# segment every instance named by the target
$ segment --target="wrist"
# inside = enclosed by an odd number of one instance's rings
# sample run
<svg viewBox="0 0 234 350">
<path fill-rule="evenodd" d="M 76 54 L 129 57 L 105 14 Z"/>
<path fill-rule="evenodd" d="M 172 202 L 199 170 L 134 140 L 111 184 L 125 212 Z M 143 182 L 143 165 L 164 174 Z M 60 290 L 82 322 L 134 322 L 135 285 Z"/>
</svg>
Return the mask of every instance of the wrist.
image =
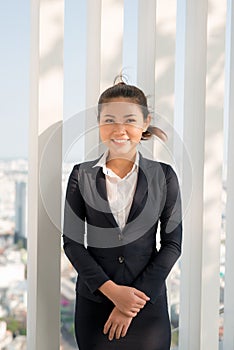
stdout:
<svg viewBox="0 0 234 350">
<path fill-rule="evenodd" d="M 113 301 L 113 297 L 116 290 L 118 286 L 116 283 L 111 280 L 109 280 L 107 281 L 101 285 L 98 289 L 108 298 L 112 301 Z"/>
</svg>

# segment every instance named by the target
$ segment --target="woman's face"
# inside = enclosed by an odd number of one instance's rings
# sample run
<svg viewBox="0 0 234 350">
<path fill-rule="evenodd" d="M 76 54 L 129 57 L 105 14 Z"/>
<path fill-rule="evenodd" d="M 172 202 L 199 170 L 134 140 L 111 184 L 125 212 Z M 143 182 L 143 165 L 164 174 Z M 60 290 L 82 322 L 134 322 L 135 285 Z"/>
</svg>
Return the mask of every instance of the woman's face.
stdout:
<svg viewBox="0 0 234 350">
<path fill-rule="evenodd" d="M 102 141 L 109 149 L 111 156 L 124 156 L 133 157 L 135 154 L 137 145 L 140 141 L 142 136 L 142 132 L 146 130 L 150 122 L 150 116 L 148 116 L 146 120 L 144 120 L 142 111 L 140 106 L 135 103 L 132 103 L 130 99 L 124 98 L 116 98 L 111 100 L 107 103 L 103 104 L 100 114 L 100 119 L 99 123 L 100 135 Z"/>
</svg>

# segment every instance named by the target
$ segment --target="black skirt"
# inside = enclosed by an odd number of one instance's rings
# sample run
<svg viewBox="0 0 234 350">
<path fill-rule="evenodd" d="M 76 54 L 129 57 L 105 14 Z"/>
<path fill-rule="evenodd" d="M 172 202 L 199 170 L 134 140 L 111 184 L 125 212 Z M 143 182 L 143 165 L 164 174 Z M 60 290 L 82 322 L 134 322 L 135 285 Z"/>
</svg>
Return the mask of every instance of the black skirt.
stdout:
<svg viewBox="0 0 234 350">
<path fill-rule="evenodd" d="M 159 296 L 154 304 L 148 302 L 145 306 L 132 321 L 125 336 L 119 339 L 114 338 L 111 342 L 108 338 L 108 333 L 105 335 L 103 331 L 104 326 L 114 306 L 112 302 L 107 299 L 107 301 L 102 303 L 97 303 L 81 296 L 77 294 L 75 316 L 75 330 L 76 338 L 79 350 L 163 350 L 169 350 L 171 341 L 171 331 L 168 313 L 167 297 L 164 295 Z"/>
</svg>

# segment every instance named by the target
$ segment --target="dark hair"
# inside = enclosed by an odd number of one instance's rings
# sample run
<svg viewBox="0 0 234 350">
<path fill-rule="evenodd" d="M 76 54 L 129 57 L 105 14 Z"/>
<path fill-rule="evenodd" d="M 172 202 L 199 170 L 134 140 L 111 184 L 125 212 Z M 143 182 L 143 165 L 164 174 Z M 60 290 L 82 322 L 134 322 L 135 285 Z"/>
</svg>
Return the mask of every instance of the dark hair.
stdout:
<svg viewBox="0 0 234 350">
<path fill-rule="evenodd" d="M 121 81 L 109 88 L 104 91 L 100 96 L 98 102 L 98 122 L 100 119 L 100 113 L 102 108 L 102 104 L 107 103 L 111 100 L 117 98 L 121 97 L 132 100 L 132 102 L 138 104 L 141 108 L 143 114 L 143 118 L 146 119 L 150 113 L 148 108 L 147 99 L 143 91 L 137 87 L 132 85 L 127 84 L 121 80 Z M 151 125 L 150 124 L 145 132 L 142 132 L 142 136 L 141 140 L 147 140 L 153 135 L 158 136 L 161 140 L 166 141 L 168 136 L 160 129 Z"/>
</svg>

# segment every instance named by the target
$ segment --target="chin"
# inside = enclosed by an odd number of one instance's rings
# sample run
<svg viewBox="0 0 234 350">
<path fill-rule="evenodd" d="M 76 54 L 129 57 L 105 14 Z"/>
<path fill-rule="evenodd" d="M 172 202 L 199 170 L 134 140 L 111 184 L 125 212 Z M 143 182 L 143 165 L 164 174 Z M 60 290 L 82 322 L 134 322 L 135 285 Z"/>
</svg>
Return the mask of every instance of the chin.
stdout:
<svg viewBox="0 0 234 350">
<path fill-rule="evenodd" d="M 110 153 L 117 156 L 127 156 L 129 153 L 129 155 L 136 152 L 136 149 L 130 149 L 126 150 L 125 148 L 125 150 L 123 149 L 117 150 L 109 149 Z"/>
</svg>

